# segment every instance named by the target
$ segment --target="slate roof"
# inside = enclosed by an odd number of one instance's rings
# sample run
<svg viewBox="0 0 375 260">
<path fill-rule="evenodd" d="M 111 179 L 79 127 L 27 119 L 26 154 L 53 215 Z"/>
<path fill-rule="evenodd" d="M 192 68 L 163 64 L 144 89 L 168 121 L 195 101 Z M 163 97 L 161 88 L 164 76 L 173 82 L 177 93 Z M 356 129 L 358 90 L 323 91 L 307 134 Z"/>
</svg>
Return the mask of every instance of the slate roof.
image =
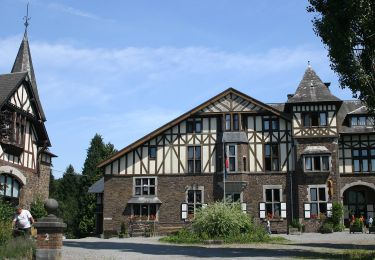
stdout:
<svg viewBox="0 0 375 260">
<path fill-rule="evenodd" d="M 13 66 L 11 71 L 12 73 L 19 72 L 28 72 L 30 76 L 32 86 L 36 101 L 38 104 L 40 114 L 43 121 L 47 121 L 42 107 L 37 88 L 36 80 L 33 67 L 31 55 L 29 45 L 27 33 L 27 31 L 25 31 L 24 36 L 19 49 Z"/>
<path fill-rule="evenodd" d="M 24 79 L 27 74 L 27 72 L 20 72 L 18 73 L 13 73 L 0 75 L 0 106 L 1 106 L 9 99 L 15 88 L 19 86 Z"/>
<path fill-rule="evenodd" d="M 299 103 L 322 102 L 341 102 L 341 100 L 335 96 L 331 94 L 329 89 L 322 81 L 317 75 L 310 65 L 309 65 L 305 72 L 303 77 L 294 95 L 288 99 L 287 103 Z"/>
<path fill-rule="evenodd" d="M 339 110 L 337 115 L 338 129 L 340 134 L 351 134 L 358 133 L 356 134 L 367 133 L 374 133 L 375 131 L 374 127 L 358 126 L 350 127 L 349 124 L 349 120 L 347 119 L 347 115 L 360 114 L 365 114 L 369 113 L 364 103 L 358 100 L 352 100 L 348 101 L 344 101 L 341 106 Z"/>
<path fill-rule="evenodd" d="M 91 186 L 89 188 L 88 193 L 103 193 L 104 191 L 104 177 L 101 178 Z"/>
</svg>

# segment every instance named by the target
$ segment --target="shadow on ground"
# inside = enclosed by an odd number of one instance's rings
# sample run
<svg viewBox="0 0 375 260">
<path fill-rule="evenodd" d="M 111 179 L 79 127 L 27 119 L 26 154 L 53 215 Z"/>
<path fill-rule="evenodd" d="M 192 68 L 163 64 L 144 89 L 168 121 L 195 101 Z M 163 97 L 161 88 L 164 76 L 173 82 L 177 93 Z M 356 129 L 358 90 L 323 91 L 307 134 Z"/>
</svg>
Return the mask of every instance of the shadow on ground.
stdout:
<svg viewBox="0 0 375 260">
<path fill-rule="evenodd" d="M 293 243 L 293 245 L 300 246 L 311 247 L 315 247 L 333 249 L 354 249 L 371 250 L 375 250 L 375 245 L 366 245 L 348 244 L 342 244 L 336 243 L 338 244 L 328 243 L 300 243 L 302 244 L 297 243 Z"/>
<path fill-rule="evenodd" d="M 334 257 L 331 253 L 318 251 L 312 251 L 308 249 L 284 248 L 280 249 L 270 248 L 211 248 L 196 246 L 179 246 L 167 244 L 143 244 L 125 242 L 119 243 L 104 240 L 103 242 L 64 241 L 64 247 L 75 247 L 87 249 L 103 250 L 117 250 L 120 252 L 131 252 L 146 255 L 184 256 L 202 258 L 220 257 L 223 258 L 248 257 L 295 257 L 331 259 Z M 321 248 L 325 244 L 320 244 Z M 310 244 L 310 246 L 314 246 L 315 244 Z"/>
</svg>

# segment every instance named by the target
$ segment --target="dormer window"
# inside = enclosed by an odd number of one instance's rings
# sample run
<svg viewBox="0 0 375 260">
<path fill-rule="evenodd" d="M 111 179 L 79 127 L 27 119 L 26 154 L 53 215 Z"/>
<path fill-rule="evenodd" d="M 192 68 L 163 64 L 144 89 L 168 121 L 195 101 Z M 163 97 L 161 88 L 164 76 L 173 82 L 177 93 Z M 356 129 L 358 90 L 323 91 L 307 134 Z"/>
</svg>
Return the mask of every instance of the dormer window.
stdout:
<svg viewBox="0 0 375 260">
<path fill-rule="evenodd" d="M 303 116 L 303 126 L 306 127 L 312 127 L 327 126 L 327 113 L 325 112 L 311 112 L 309 113 L 305 113 L 301 116 Z"/>
<path fill-rule="evenodd" d="M 370 116 L 360 115 L 362 116 L 352 116 L 351 119 L 351 126 L 374 126 L 374 118 Z"/>
</svg>

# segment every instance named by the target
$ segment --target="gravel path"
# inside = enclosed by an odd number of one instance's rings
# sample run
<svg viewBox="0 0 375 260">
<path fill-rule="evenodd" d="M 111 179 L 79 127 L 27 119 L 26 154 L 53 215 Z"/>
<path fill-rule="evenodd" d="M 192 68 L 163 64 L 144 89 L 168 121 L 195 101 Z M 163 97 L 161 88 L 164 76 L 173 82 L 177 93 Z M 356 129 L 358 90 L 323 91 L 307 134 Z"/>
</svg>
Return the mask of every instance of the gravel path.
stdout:
<svg viewBox="0 0 375 260">
<path fill-rule="evenodd" d="M 307 233 L 302 235 L 280 235 L 292 241 L 287 244 L 266 244 L 232 245 L 186 246 L 166 244 L 158 241 L 159 237 L 147 238 L 130 238 L 120 239 L 116 238 L 108 239 L 91 238 L 77 239 L 68 239 L 64 240 L 63 252 L 63 259 L 109 259 L 144 260 L 193 259 L 203 258 L 216 259 L 277 259 L 281 258 L 288 259 L 297 257 L 310 258 L 326 258 L 329 252 L 345 249 L 358 249 L 375 250 L 375 234 L 349 234 L 345 232 L 340 233 L 326 234 Z"/>
</svg>

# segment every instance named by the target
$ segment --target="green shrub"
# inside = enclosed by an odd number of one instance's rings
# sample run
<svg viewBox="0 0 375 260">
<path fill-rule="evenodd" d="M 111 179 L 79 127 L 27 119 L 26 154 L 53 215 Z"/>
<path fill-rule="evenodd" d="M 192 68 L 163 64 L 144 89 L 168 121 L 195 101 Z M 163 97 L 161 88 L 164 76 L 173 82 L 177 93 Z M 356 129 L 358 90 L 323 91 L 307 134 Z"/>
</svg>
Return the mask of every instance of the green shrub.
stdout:
<svg viewBox="0 0 375 260">
<path fill-rule="evenodd" d="M 178 231 L 174 234 L 166 237 L 161 238 L 160 241 L 172 243 L 183 244 L 191 244 L 202 243 L 204 239 L 203 239 L 191 230 L 185 228 Z"/>
<path fill-rule="evenodd" d="M 303 225 L 300 223 L 299 219 L 293 219 L 290 225 L 290 227 L 295 228 L 299 229 L 297 230 L 299 231 L 303 231 Z"/>
<path fill-rule="evenodd" d="M 328 221 L 324 222 L 322 226 L 321 226 L 319 230 L 320 232 L 320 233 L 324 234 L 329 233 L 333 233 L 333 224 Z"/>
<path fill-rule="evenodd" d="M 15 209 L 9 202 L 5 201 L 0 198 L 0 220 L 12 220 L 15 214 Z"/>
<path fill-rule="evenodd" d="M 41 218 L 47 216 L 47 212 L 45 208 L 44 207 L 44 202 L 40 196 L 39 197 L 38 195 L 36 200 L 32 202 L 30 212 L 34 219 L 36 220 Z"/>
<path fill-rule="evenodd" d="M 361 218 L 355 218 L 355 220 L 353 224 L 353 227 L 356 228 L 362 228 L 364 224 L 363 223 L 360 219 Z"/>
<path fill-rule="evenodd" d="M 12 238 L 12 221 L 10 220 L 0 220 L 0 245 L 3 245 Z"/>
<path fill-rule="evenodd" d="M 344 208 L 342 204 L 337 202 L 334 202 L 332 206 L 332 214 L 331 221 L 333 226 L 333 230 L 336 232 L 339 232 L 343 230 L 344 228 L 344 226 L 342 224 L 342 220 L 344 212 Z"/>
<path fill-rule="evenodd" d="M 35 250 L 35 242 L 29 239 L 26 239 L 22 237 L 20 237 L 13 239 L 9 240 L 6 244 L 0 246 L 0 259 L 33 259 L 33 254 Z"/>
<path fill-rule="evenodd" d="M 193 227 L 194 231 L 200 236 L 204 234 L 210 239 L 224 238 L 250 232 L 253 226 L 251 219 L 245 214 L 242 211 L 239 204 L 233 204 L 218 202 L 209 205 L 205 208 L 198 211 L 193 222 Z"/>
</svg>

